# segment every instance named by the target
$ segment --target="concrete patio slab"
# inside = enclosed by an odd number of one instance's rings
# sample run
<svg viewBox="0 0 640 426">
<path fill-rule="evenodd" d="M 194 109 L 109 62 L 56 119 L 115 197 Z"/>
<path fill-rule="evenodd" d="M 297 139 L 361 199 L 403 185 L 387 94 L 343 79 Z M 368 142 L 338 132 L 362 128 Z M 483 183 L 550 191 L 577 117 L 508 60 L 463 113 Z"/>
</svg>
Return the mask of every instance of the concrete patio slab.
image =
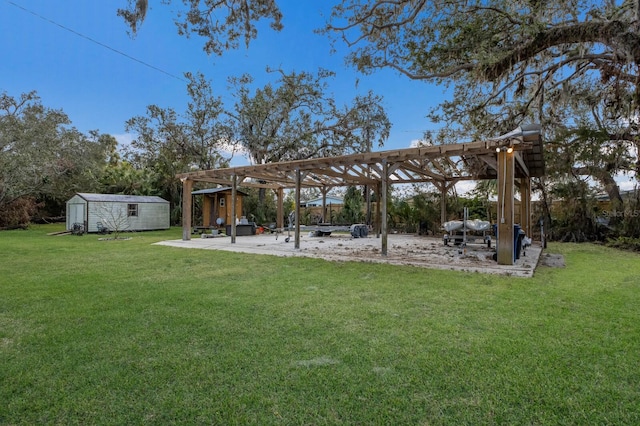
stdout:
<svg viewBox="0 0 640 426">
<path fill-rule="evenodd" d="M 263 255 L 308 257 L 324 259 L 330 261 L 354 261 L 400 265 L 409 265 L 427 268 L 485 273 L 521 277 L 532 277 L 534 273 L 542 251 L 541 245 L 535 243 L 524 251 L 514 265 L 499 265 L 493 260 L 494 248 L 489 248 L 484 244 L 468 244 L 465 249 L 452 245 L 445 246 L 441 238 L 420 236 L 413 234 L 392 234 L 388 235 L 387 256 L 381 256 L 381 239 L 375 236 L 363 238 L 352 238 L 347 234 L 334 234 L 323 237 L 316 237 L 301 234 L 300 249 L 295 249 L 293 232 L 290 236 L 290 240 L 286 242 L 287 233 L 236 237 L 236 243 L 231 243 L 231 238 L 227 236 L 218 236 L 211 238 L 194 238 L 188 241 L 178 240 L 163 241 L 155 244 L 184 248 L 228 251 Z"/>
</svg>

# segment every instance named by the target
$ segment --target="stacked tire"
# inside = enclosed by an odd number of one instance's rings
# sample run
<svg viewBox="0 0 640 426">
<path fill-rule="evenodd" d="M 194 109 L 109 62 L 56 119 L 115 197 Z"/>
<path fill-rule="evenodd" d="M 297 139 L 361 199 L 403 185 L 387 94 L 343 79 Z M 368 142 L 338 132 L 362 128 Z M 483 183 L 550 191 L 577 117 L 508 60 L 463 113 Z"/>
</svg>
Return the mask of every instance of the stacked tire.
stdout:
<svg viewBox="0 0 640 426">
<path fill-rule="evenodd" d="M 350 233 L 353 238 L 366 238 L 368 235 L 368 226 L 365 224 L 354 224 L 350 226 Z"/>
</svg>

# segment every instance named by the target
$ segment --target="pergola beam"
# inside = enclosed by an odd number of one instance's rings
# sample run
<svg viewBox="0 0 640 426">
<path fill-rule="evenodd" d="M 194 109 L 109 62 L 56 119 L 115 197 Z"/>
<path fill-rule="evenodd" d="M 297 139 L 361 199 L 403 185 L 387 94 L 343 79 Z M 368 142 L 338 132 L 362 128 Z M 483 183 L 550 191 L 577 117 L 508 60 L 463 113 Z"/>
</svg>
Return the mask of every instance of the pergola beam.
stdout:
<svg viewBox="0 0 640 426">
<path fill-rule="evenodd" d="M 442 159 L 455 170 L 459 168 L 449 158 L 464 155 L 477 155 L 495 153 L 496 148 L 505 145 L 505 140 L 500 139 L 486 141 L 411 148 L 396 150 L 352 154 L 338 157 L 318 158 L 285 162 L 200 171 L 178 174 L 177 178 L 188 177 L 195 181 L 205 181 L 209 178 L 216 178 L 225 177 L 229 179 L 234 174 L 251 177 L 262 176 L 267 180 L 282 176 L 279 172 L 290 173 L 298 169 L 302 172 L 311 171 L 317 174 L 341 165 L 345 166 L 345 170 L 358 164 L 363 170 L 367 166 L 379 164 L 383 158 L 394 164 L 419 160 L 429 160 L 433 162 L 434 167 L 439 168 L 436 159 Z M 515 150 L 526 150 L 532 147 L 530 137 L 526 140 L 515 138 L 512 144 Z M 444 177 L 448 178 L 446 170 L 440 167 Z M 291 188 L 294 181 L 289 181 Z"/>
<path fill-rule="evenodd" d="M 514 157 L 518 166 L 520 170 L 520 175 L 523 176 L 529 176 L 529 171 L 527 166 L 524 161 L 523 157 L 520 152 L 516 151 L 514 151 Z"/>
<path fill-rule="evenodd" d="M 191 239 L 191 227 L 192 205 L 192 194 L 191 196 L 193 181 L 188 178 L 181 178 L 182 184 L 182 221 L 183 227 L 182 238 L 185 242 Z"/>
</svg>

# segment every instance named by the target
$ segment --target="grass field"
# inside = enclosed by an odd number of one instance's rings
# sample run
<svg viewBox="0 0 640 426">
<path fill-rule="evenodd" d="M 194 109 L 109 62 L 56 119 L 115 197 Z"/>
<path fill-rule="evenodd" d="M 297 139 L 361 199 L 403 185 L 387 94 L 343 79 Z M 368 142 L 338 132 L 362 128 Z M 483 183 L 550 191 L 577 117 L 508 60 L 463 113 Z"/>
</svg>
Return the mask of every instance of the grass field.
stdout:
<svg viewBox="0 0 640 426">
<path fill-rule="evenodd" d="M 304 258 L 283 258 L 155 246 L 151 242 L 180 238 L 181 230 L 132 234 L 129 241 L 99 241 L 97 236 L 45 236 L 61 226 L 49 226 L 0 233 L 0 424 L 112 424 L 329 425 L 352 424 L 396 425 L 481 424 L 640 424 L 640 256 L 593 245 L 551 244 L 548 251 L 565 255 L 565 269 L 539 268 L 532 280 L 364 263 L 336 263 Z"/>
</svg>

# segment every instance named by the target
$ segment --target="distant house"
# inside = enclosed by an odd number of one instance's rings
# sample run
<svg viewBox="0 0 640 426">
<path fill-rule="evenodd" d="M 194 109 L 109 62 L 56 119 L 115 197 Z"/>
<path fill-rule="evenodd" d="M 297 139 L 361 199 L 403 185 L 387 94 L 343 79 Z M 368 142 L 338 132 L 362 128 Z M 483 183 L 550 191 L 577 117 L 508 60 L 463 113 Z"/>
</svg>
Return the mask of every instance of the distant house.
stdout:
<svg viewBox="0 0 640 426">
<path fill-rule="evenodd" d="M 302 207 L 322 207 L 322 197 L 318 197 L 320 198 L 315 198 L 307 201 L 301 204 Z M 344 202 L 342 198 L 334 196 L 326 196 L 326 206 L 333 205 L 342 205 Z"/>
<path fill-rule="evenodd" d="M 82 193 L 78 193 L 66 202 L 66 230 L 72 230 L 75 224 L 81 224 L 86 232 L 100 232 L 100 226 L 113 230 L 117 226 L 119 230 L 134 231 L 169 229 L 170 222 L 169 202 L 157 196 L 144 196 Z"/>
<path fill-rule="evenodd" d="M 301 207 L 305 209 L 305 215 L 308 217 L 307 224 L 325 223 L 332 223 L 335 217 L 342 209 L 344 201 L 339 197 L 327 195 L 325 201 L 325 208 L 323 209 L 323 204 L 322 197 L 315 198 L 301 203 Z"/>
</svg>

